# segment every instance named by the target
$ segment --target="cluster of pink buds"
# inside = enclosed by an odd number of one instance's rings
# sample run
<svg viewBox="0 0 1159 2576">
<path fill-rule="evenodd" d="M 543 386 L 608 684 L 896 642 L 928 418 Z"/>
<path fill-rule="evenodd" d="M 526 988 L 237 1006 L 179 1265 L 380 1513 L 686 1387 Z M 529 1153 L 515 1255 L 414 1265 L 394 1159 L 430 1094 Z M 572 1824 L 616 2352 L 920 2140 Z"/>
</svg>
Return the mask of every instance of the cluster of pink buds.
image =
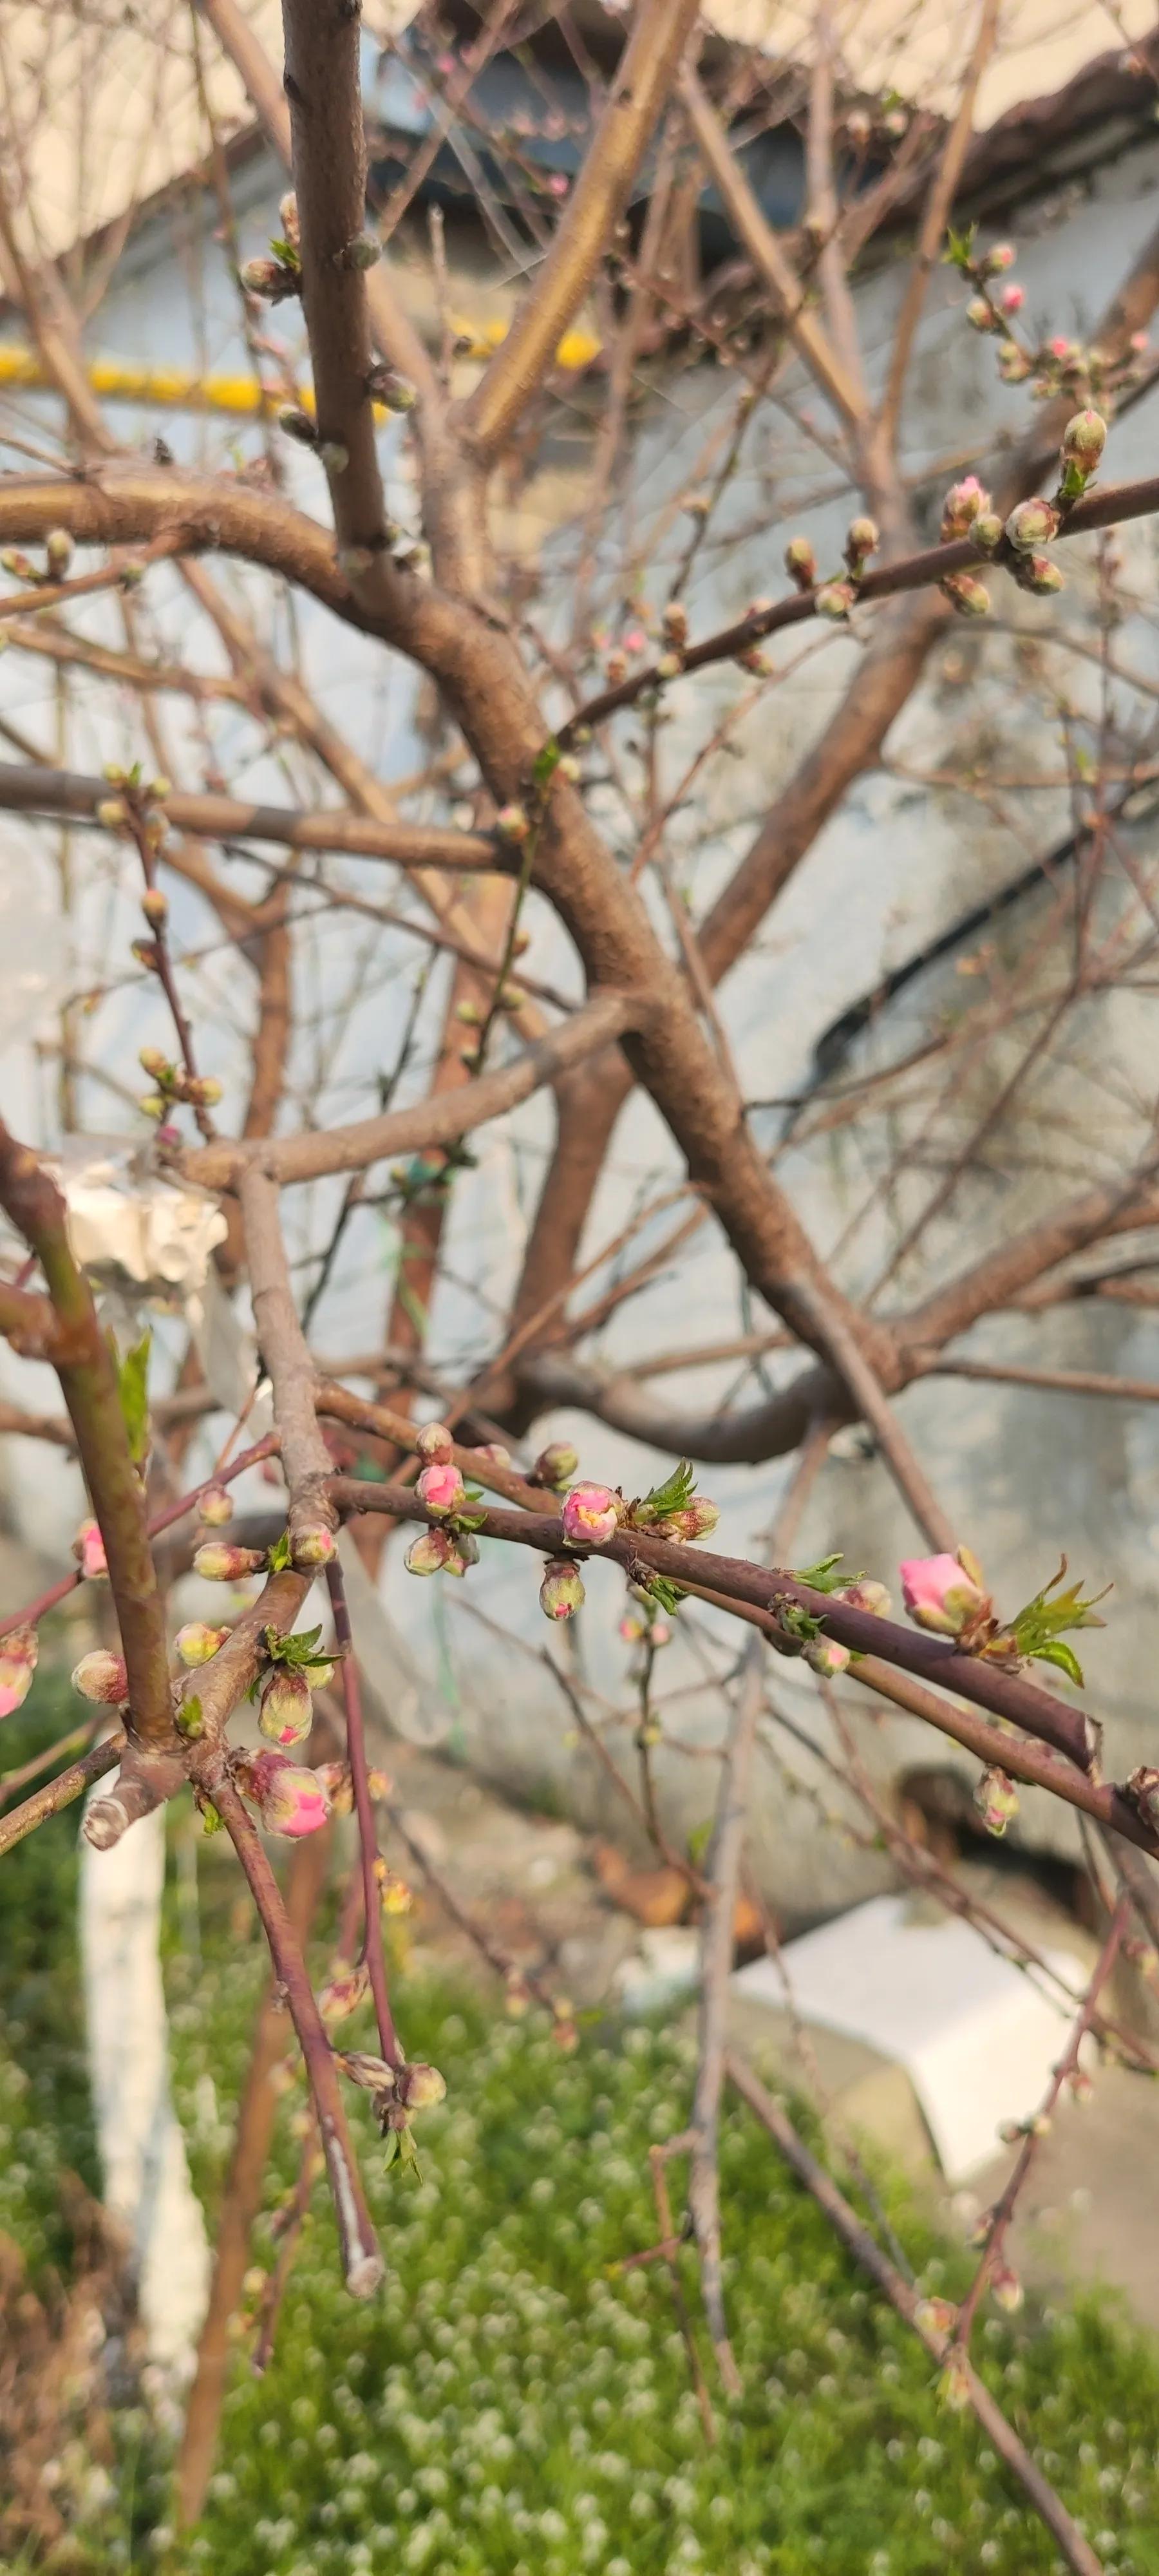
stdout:
<svg viewBox="0 0 1159 2576">
<path fill-rule="evenodd" d="M 280 1752 L 271 1750 L 237 1756 L 234 1765 L 234 1777 L 241 1794 L 256 1810 L 263 1829 L 281 1838 L 297 1839 L 317 1830 L 327 1821 L 331 1801 L 317 1772 L 292 1762 Z"/>
<path fill-rule="evenodd" d="M 37 1665 L 39 1646 L 36 1628 L 23 1624 L 10 1629 L 0 1640 L 0 1719 L 10 1715 L 21 1706 L 29 1691 Z"/>
<path fill-rule="evenodd" d="M 128 1699 L 128 1684 L 126 1664 L 123 1656 L 104 1650 L 95 1650 L 82 1658 L 72 1672 L 72 1686 L 80 1695 L 91 1701 L 111 1705 L 123 1705 Z"/>
<path fill-rule="evenodd" d="M 903 1561 L 900 1570 L 905 1608 L 916 1624 L 931 1632 L 949 1636 L 963 1643 L 991 1618 L 992 1606 L 979 1565 L 970 1552 L 962 1548 L 955 1556 L 945 1552 L 927 1558 Z"/>
</svg>

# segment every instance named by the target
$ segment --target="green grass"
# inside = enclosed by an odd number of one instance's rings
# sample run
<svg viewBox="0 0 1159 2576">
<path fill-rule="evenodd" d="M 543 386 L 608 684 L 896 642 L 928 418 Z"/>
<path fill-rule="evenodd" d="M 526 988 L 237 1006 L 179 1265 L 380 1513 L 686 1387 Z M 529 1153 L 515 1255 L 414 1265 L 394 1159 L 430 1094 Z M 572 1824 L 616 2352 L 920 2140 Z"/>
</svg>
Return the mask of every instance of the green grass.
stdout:
<svg viewBox="0 0 1159 2576">
<path fill-rule="evenodd" d="M 123 2490 L 134 2470 L 133 2512 L 106 2506 L 86 2530 L 92 2566 L 164 2566 L 178 2576 L 324 2576 L 415 2570 L 445 2576 L 921 2576 L 955 2566 L 1029 2576 L 1061 2562 L 972 2422 L 940 2407 L 924 2354 L 862 2283 L 821 2216 L 747 2116 L 729 2115 L 722 2157 L 730 2314 L 746 2395 L 706 2448 L 663 2273 L 612 2274 L 618 2257 L 655 2237 L 645 2150 L 685 2121 L 692 2060 L 684 2038 L 643 2029 L 587 2035 L 576 2058 L 562 2059 L 544 2027 L 492 2020 L 477 2000 L 424 1975 L 420 1957 L 399 1985 L 399 2016 L 410 2054 L 430 2056 L 448 2078 L 448 2104 L 421 2122 L 422 2183 L 382 2170 L 382 2150 L 361 2100 L 353 2106 L 367 2180 L 390 2269 L 385 2293 L 363 2308 L 339 2287 L 332 2224 L 320 2193 L 287 2300 L 275 2363 L 260 2383 L 240 2364 L 227 2404 L 221 2459 L 200 2531 L 167 2552 L 165 2471 L 140 2413 L 124 2419 Z M 986 2323 L 979 2347 L 987 2377 L 1104 2558 L 1121 2576 L 1159 2576 L 1159 2355 L 1095 2298 Z M 20 2158 L 31 2179 L 0 2201 L 0 2223 L 35 2245 L 55 2162 L 84 2160 L 76 2097 L 76 2009 L 67 1903 L 72 1833 L 57 1829 L 54 1861 L 30 1844 L 0 1871 L 0 1937 L 21 1924 L 21 1884 L 48 1930 L 38 1949 L 19 1929 L 18 2017 L 41 2037 Z M 202 1853 L 206 1963 L 195 1971 L 171 1950 L 176 2086 L 200 2190 L 214 2198 L 263 1963 L 227 1930 L 235 1883 L 230 1856 L 211 1843 Z M 926 2286 L 954 2294 L 969 2258 L 939 2242 L 896 2182 L 889 2203 Z M 297 2163 L 291 2093 L 277 2143 L 277 2182 L 287 2187 Z"/>
</svg>

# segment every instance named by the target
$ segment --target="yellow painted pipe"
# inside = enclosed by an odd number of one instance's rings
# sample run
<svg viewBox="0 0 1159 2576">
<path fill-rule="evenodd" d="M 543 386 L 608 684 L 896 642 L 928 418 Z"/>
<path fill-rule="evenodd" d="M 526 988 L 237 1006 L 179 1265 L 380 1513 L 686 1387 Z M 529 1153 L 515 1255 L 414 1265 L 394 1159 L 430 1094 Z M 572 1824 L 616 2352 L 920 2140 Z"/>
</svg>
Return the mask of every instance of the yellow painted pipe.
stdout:
<svg viewBox="0 0 1159 2576">
<path fill-rule="evenodd" d="M 263 409 L 273 414 L 281 400 L 266 392 L 254 378 L 243 376 L 199 376 L 186 370 L 137 365 L 121 360 L 97 359 L 87 362 L 86 375 L 93 392 L 105 399 L 163 408 L 216 412 L 238 417 L 256 417 Z M 34 350 L 0 341 L 0 390 L 52 391 L 53 385 Z M 587 332 L 572 330 L 563 336 L 556 353 L 559 365 L 573 372 L 589 364 L 599 353 L 601 342 Z M 506 336 L 507 321 L 497 321 L 476 332 L 473 325 L 463 325 L 462 337 L 471 336 L 470 356 L 487 358 Z M 294 398 L 309 413 L 314 405 L 312 388 L 301 387 Z M 385 420 L 389 416 L 383 407 L 375 405 L 376 416 Z"/>
</svg>

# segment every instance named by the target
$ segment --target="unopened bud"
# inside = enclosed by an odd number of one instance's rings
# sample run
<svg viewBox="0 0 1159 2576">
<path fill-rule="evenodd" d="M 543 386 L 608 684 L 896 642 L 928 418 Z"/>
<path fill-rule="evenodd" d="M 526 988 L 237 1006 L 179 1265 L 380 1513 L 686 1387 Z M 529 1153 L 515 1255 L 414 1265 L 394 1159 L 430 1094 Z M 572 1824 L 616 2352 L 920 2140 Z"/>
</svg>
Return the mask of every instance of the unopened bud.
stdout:
<svg viewBox="0 0 1159 2576">
<path fill-rule="evenodd" d="M 1058 565 L 1049 556 L 1034 554 L 1025 559 L 1018 569 L 1016 577 L 1021 588 L 1035 595 L 1045 596 L 1059 593 L 1064 587 L 1064 577 Z"/>
<path fill-rule="evenodd" d="M 28 1624 L 22 1624 L 9 1630 L 0 1640 L 0 1719 L 12 1714 L 23 1703 L 31 1686 L 37 1663 L 39 1647 L 36 1629 Z"/>
<path fill-rule="evenodd" d="M 415 386 L 387 365 L 372 365 L 365 380 L 367 392 L 387 410 L 398 413 L 408 413 L 416 404 Z"/>
<path fill-rule="evenodd" d="M 368 270 L 376 264 L 381 254 L 381 245 L 373 236 L 364 233 L 357 236 L 334 254 L 334 264 L 342 270 L 356 272 Z"/>
<path fill-rule="evenodd" d="M 979 515 L 989 508 L 989 495 L 977 477 L 971 474 L 950 487 L 945 496 L 941 521 L 941 536 L 947 541 L 966 535 Z"/>
<path fill-rule="evenodd" d="M 681 657 L 677 652 L 667 651 L 659 657 L 655 666 L 657 678 L 662 681 L 669 681 L 680 675 L 683 665 Z"/>
<path fill-rule="evenodd" d="M 270 1750 L 236 1758 L 235 1777 L 241 1793 L 256 1807 L 265 1830 L 295 1840 L 318 1829 L 328 1820 L 329 1804 L 325 1789 L 313 1771 L 290 1762 L 282 1753 Z"/>
<path fill-rule="evenodd" d="M 49 531 L 45 541 L 45 551 L 49 569 L 59 579 L 67 569 L 73 555 L 73 540 L 69 532 L 60 527 Z"/>
<path fill-rule="evenodd" d="M 296 193 L 291 189 L 284 194 L 279 202 L 279 218 L 285 239 L 296 249 L 300 245 L 300 222 Z"/>
<path fill-rule="evenodd" d="M 452 1462 L 436 1461 L 425 1467 L 418 1479 L 416 1489 L 419 1499 L 432 1511 L 441 1515 L 450 1514 L 459 1510 L 466 1498 L 464 1481 L 458 1467 Z"/>
<path fill-rule="evenodd" d="M 989 510 L 979 513 L 969 532 L 971 542 L 979 552 L 988 555 L 994 553 L 1002 541 L 1003 533 L 1003 522 L 996 512 Z"/>
<path fill-rule="evenodd" d="M 989 1833 L 1000 1838 L 1019 1811 L 1019 1796 L 1014 1784 L 1007 1774 L 997 1766 L 992 1766 L 983 1773 L 974 1790 L 974 1803 Z"/>
<path fill-rule="evenodd" d="M 663 1523 L 665 1532 L 681 1543 L 689 1544 L 714 1532 L 720 1519 L 719 1507 L 707 1496 L 694 1495 L 687 1505 L 669 1515 Z"/>
<path fill-rule="evenodd" d="M 839 622 L 847 620 L 850 610 L 854 603 L 856 594 L 852 584 L 845 580 L 835 580 L 822 585 L 816 592 L 814 606 L 817 614 L 830 620 Z"/>
<path fill-rule="evenodd" d="M 331 2026 L 350 2016 L 364 2001 L 369 1989 L 369 1970 L 365 1960 L 352 1965 L 339 1962 L 327 1983 L 318 1992 L 316 2000 L 323 2022 Z"/>
<path fill-rule="evenodd" d="M 96 1650 L 81 1658 L 71 1675 L 73 1689 L 90 1701 L 119 1705 L 126 1701 L 128 1694 L 127 1668 L 124 1657 L 105 1650 Z"/>
<path fill-rule="evenodd" d="M 577 1565 L 570 1559 L 552 1559 L 546 1563 L 539 1595 L 540 1607 L 549 1618 L 559 1621 L 569 1620 L 584 1603 L 585 1590 Z"/>
<path fill-rule="evenodd" d="M 178 1630 L 175 1640 L 175 1650 L 180 1661 L 187 1667 L 194 1667 L 212 1659 L 231 1632 L 227 1627 L 215 1627 L 202 1622 L 188 1622 Z"/>
<path fill-rule="evenodd" d="M 940 586 L 944 594 L 951 602 L 957 613 L 967 616 L 983 616 L 989 613 L 991 605 L 990 593 L 983 582 L 975 575 L 967 572 L 947 574 Z"/>
<path fill-rule="evenodd" d="M 963 2359 L 955 2357 L 947 2363 L 938 2381 L 937 2392 L 940 2401 L 951 2411 L 960 2413 L 966 2410 L 972 2403 L 972 2389 L 969 2368 Z"/>
<path fill-rule="evenodd" d="M 1080 468 L 1084 475 L 1089 475 L 1099 463 L 1107 438 L 1107 423 L 1095 409 L 1087 407 L 1072 417 L 1065 429 L 1061 444 L 1061 455 L 1064 461 Z"/>
<path fill-rule="evenodd" d="M 1024 2293 L 1022 2284 L 1017 2275 L 1009 2266 L 998 2266 L 991 2276 L 990 2289 L 996 2304 L 1008 2313 L 1016 2313 L 1024 2304 Z"/>
<path fill-rule="evenodd" d="M 206 1108 L 217 1106 L 222 1099 L 222 1085 L 216 1077 L 190 1077 L 185 1086 L 185 1096 L 190 1103 Z"/>
<path fill-rule="evenodd" d="M 580 761 L 573 755 L 565 752 L 557 764 L 559 777 L 572 784 L 579 784 L 582 774 Z"/>
<path fill-rule="evenodd" d="M 1005 535 L 1017 552 L 1028 553 L 1056 537 L 1060 522 L 1058 510 L 1044 496 L 1036 496 L 1017 504 L 1005 522 Z"/>
<path fill-rule="evenodd" d="M 277 425 L 284 433 L 299 443 L 312 448 L 318 445 L 318 432 L 314 419 L 298 405 L 284 405 L 279 407 L 276 416 Z"/>
<path fill-rule="evenodd" d="M 683 648 L 687 640 L 689 626 L 688 611 L 683 602 L 676 600 L 666 604 L 662 614 L 662 627 L 666 641 L 679 651 Z"/>
<path fill-rule="evenodd" d="M 107 1564 L 104 1544 L 98 1524 L 93 1518 L 81 1524 L 72 1543 L 73 1552 L 79 1564 L 81 1574 L 84 1579 L 91 1579 L 107 1574 Z"/>
<path fill-rule="evenodd" d="M 998 373 L 1003 383 L 1016 384 L 1024 382 L 1033 372 L 1032 361 L 1013 339 L 1007 339 L 998 352 Z"/>
<path fill-rule="evenodd" d="M 313 1722 L 313 1705 L 310 1684 L 305 1672 L 293 1667 L 276 1666 L 263 1683 L 258 1719 L 259 1731 L 269 1741 L 285 1749 L 304 1741 L 310 1732 Z"/>
<path fill-rule="evenodd" d="M 406 1570 L 416 1576 L 430 1576 L 445 1570 L 453 1550 L 453 1543 L 449 1534 L 437 1527 L 422 1531 L 407 1551 L 404 1561 Z"/>
<path fill-rule="evenodd" d="M 238 272 L 239 280 L 244 290 L 253 296 L 264 297 L 275 295 L 285 282 L 286 272 L 283 264 L 270 256 L 256 256 L 243 263 Z"/>
<path fill-rule="evenodd" d="M 238 1582 L 265 1569 L 267 1561 L 265 1552 L 237 1545 L 215 1542 L 200 1546 L 193 1555 L 192 1570 L 204 1579 L 213 1581 Z"/>
<path fill-rule="evenodd" d="M 1009 316 L 1021 310 L 1025 300 L 1025 290 L 1021 284 L 1009 283 L 1002 291 L 998 300 L 1003 313 Z"/>
<path fill-rule="evenodd" d="M 572 1542 L 599 1545 L 614 1536 L 620 1521 L 620 1511 L 616 1498 L 610 1490 L 593 1483 L 580 1483 L 570 1489 L 563 1501 L 562 1520 L 565 1537 Z"/>
<path fill-rule="evenodd" d="M 892 1609 L 892 1596 L 884 1584 L 874 1578 L 862 1578 L 841 1588 L 838 1598 L 850 1606 L 880 1617 L 889 1617 Z"/>
<path fill-rule="evenodd" d="M 500 807 L 495 819 L 495 828 L 500 838 L 513 845 L 519 845 L 525 842 L 530 830 L 529 820 L 525 810 L 521 804 L 513 802 Z"/>
<path fill-rule="evenodd" d="M 319 458 L 327 472 L 334 476 L 340 476 L 349 469 L 349 453 L 345 445 L 335 441 L 320 441 L 317 450 Z"/>
<path fill-rule="evenodd" d="M 824 1678 L 833 1679 L 847 1669 L 851 1659 L 849 1650 L 835 1639 L 820 1637 L 805 1645 L 805 1659 L 812 1669 Z"/>
<path fill-rule="evenodd" d="M 564 1486 L 575 1474 L 579 1463 L 578 1452 L 567 1442 L 550 1443 L 539 1453 L 532 1470 L 531 1481 L 551 1488 Z"/>
<path fill-rule="evenodd" d="M 505 2010 L 509 2018 L 516 2019 L 524 2018 L 530 2007 L 531 1995 L 524 1973 L 517 1968 L 511 1967 L 506 1971 L 505 1990 Z"/>
<path fill-rule="evenodd" d="M 445 2098 L 447 2088 L 445 2080 L 440 2071 L 430 2064 L 417 2063 L 399 2069 L 396 2079 L 397 2093 L 409 2111 L 414 2112 L 435 2106 Z"/>
<path fill-rule="evenodd" d="M 123 827 L 127 820 L 127 810 L 122 800 L 118 798 L 102 799 L 97 805 L 95 811 L 95 819 L 104 829 L 113 830 Z"/>
<path fill-rule="evenodd" d="M 147 1047 L 140 1050 L 138 1060 L 144 1072 L 157 1082 L 170 1082 L 175 1069 L 159 1048 Z"/>
<path fill-rule="evenodd" d="M 422 1426 L 416 1437 L 414 1446 L 417 1454 L 425 1464 L 448 1464 L 453 1460 L 454 1446 L 452 1434 L 441 1422 L 433 1421 Z"/>
<path fill-rule="evenodd" d="M 867 516 L 859 516 L 852 521 L 847 532 L 846 549 L 846 561 L 859 564 L 878 549 L 880 541 L 880 534 L 876 523 Z"/>
<path fill-rule="evenodd" d="M 982 296 L 976 296 L 966 305 L 966 318 L 971 327 L 980 332 L 991 332 L 998 326 L 996 318 L 987 299 Z"/>
<path fill-rule="evenodd" d="M 786 569 L 797 587 L 803 591 L 813 587 L 817 578 L 817 563 L 813 546 L 807 537 L 799 536 L 791 539 L 786 546 L 784 558 Z"/>
<path fill-rule="evenodd" d="M 479 1562 L 478 1542 L 471 1532 L 460 1532 L 452 1538 L 444 1569 L 447 1574 L 459 1579 L 463 1578 L 469 1568 Z"/>
<path fill-rule="evenodd" d="M 167 920 L 169 911 L 168 897 L 159 887 L 147 887 L 141 897 L 143 913 L 153 928 L 161 928 Z"/>
<path fill-rule="evenodd" d="M 995 275 L 1006 273 L 1016 262 L 1016 247 L 1007 241 L 994 246 L 985 254 L 981 264 L 984 274 Z"/>
</svg>

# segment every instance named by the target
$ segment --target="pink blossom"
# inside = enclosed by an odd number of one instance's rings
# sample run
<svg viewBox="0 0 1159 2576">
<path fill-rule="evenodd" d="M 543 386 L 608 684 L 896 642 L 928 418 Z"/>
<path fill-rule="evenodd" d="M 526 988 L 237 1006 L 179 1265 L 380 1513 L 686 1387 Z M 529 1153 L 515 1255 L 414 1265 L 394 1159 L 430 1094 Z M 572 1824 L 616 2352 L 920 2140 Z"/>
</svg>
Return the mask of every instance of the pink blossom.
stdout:
<svg viewBox="0 0 1159 2576">
<path fill-rule="evenodd" d="M 91 1579 L 107 1574 L 107 1564 L 104 1544 L 98 1524 L 94 1518 L 81 1523 L 72 1544 L 73 1552 L 78 1561 L 82 1579 Z"/>
<path fill-rule="evenodd" d="M 1050 353 L 1058 362 L 1065 362 L 1074 355 L 1074 344 L 1063 335 L 1057 335 L 1051 339 L 1048 345 Z"/>
<path fill-rule="evenodd" d="M 558 198 L 566 196 L 569 190 L 570 182 L 564 173 L 553 173 L 548 182 L 548 187 L 551 194 Z"/>
<path fill-rule="evenodd" d="M 461 1507 L 466 1497 L 466 1490 L 460 1470 L 451 1462 L 436 1461 L 426 1466 L 417 1481 L 417 1494 L 428 1509 L 440 1515 L 453 1513 Z"/>
<path fill-rule="evenodd" d="M 1007 314 L 1013 314 L 1020 311 L 1025 301 L 1025 290 L 1021 284 L 1010 282 L 1002 291 L 1000 298 L 1001 309 Z"/>
<path fill-rule="evenodd" d="M 923 1559 L 902 1561 L 900 1571 L 906 1611 L 920 1627 L 955 1637 L 986 1607 L 987 1597 L 982 1587 L 960 1563 L 957 1557 L 946 1552 Z"/>
<path fill-rule="evenodd" d="M 38 1658 L 38 1637 L 35 1628 L 29 1625 L 21 1625 L 10 1630 L 0 1641 L 0 1718 L 10 1715 L 22 1704 L 31 1685 Z"/>
<path fill-rule="evenodd" d="M 619 1525 L 619 1511 L 615 1497 L 609 1489 L 594 1483 L 580 1483 L 570 1489 L 563 1501 L 562 1516 L 564 1534 L 570 1541 L 600 1544 L 613 1536 Z"/>
<path fill-rule="evenodd" d="M 319 1829 L 328 1818 L 330 1802 L 325 1788 L 314 1771 L 290 1761 L 282 1753 L 271 1750 L 244 1756 L 237 1764 L 237 1781 L 243 1795 L 257 1808 L 261 1823 L 268 1832 L 290 1839 L 300 1838 Z"/>
</svg>

